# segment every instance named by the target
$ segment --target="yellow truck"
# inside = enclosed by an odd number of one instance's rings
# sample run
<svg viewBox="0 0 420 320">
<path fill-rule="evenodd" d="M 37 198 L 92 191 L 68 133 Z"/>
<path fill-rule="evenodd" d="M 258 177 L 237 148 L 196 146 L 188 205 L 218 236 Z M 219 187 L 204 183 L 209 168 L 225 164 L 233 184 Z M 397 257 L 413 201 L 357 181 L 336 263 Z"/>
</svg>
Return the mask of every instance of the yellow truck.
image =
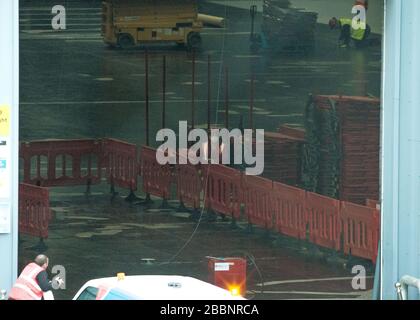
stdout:
<svg viewBox="0 0 420 320">
<path fill-rule="evenodd" d="M 197 0 L 105 0 L 102 4 L 102 35 L 105 42 L 114 47 L 119 47 L 125 49 L 141 44 L 161 42 L 173 42 L 181 45 L 185 45 L 189 50 L 198 49 L 201 45 L 201 39 L 200 32 L 204 24 L 198 18 L 198 9 Z"/>
</svg>

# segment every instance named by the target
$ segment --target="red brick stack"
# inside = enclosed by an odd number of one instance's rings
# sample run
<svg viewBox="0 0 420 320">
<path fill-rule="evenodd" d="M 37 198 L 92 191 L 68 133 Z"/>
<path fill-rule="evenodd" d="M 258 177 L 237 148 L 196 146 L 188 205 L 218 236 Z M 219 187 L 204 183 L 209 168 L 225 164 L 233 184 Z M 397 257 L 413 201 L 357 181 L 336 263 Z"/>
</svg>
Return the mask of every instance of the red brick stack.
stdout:
<svg viewBox="0 0 420 320">
<path fill-rule="evenodd" d="M 262 175 L 263 177 L 290 185 L 295 186 L 299 184 L 300 180 L 300 164 L 299 160 L 300 156 L 300 147 L 304 140 L 300 138 L 286 135 L 274 132 L 265 132 L 264 149 L 265 164 L 264 171 Z"/>
<path fill-rule="evenodd" d="M 317 109 L 320 113 L 319 121 L 320 157 L 320 167 L 318 181 L 318 192 L 322 193 L 337 182 L 339 199 L 364 205 L 367 199 L 379 199 L 379 184 L 380 106 L 380 100 L 365 97 L 329 96 L 317 96 L 313 98 Z M 330 136 L 331 131 L 324 128 L 329 125 L 321 122 L 332 117 L 325 117 L 326 113 L 335 113 L 338 124 L 337 136 L 338 155 L 331 154 L 331 149 L 327 147 L 336 139 Z M 338 161 L 338 176 L 334 177 L 330 172 L 334 172 L 334 161 Z M 334 112 L 331 104 L 335 104 L 335 112 Z"/>
</svg>

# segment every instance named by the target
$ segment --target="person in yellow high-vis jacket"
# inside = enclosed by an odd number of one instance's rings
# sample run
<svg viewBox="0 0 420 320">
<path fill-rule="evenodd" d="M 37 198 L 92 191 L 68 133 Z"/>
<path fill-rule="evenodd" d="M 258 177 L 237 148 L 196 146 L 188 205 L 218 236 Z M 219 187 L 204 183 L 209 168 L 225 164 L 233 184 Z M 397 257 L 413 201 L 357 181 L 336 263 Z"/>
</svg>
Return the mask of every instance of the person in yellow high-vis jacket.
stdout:
<svg viewBox="0 0 420 320">
<path fill-rule="evenodd" d="M 329 25 L 331 29 L 340 29 L 341 31 L 339 41 L 341 47 L 347 47 L 350 45 L 350 41 L 354 41 L 353 42 L 357 48 L 363 47 L 369 44 L 367 40 L 371 32 L 370 27 L 366 23 L 360 22 L 357 28 L 354 28 L 352 23 L 353 23 L 352 19 L 346 18 L 342 18 L 338 19 L 334 17 L 329 21 Z"/>
</svg>

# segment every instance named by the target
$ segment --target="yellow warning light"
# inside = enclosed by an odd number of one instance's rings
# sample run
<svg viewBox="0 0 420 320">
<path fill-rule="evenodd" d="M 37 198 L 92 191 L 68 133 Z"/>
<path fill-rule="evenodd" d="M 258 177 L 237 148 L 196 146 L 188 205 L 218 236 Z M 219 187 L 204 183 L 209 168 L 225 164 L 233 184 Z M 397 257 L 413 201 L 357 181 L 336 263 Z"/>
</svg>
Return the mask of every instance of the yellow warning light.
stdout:
<svg viewBox="0 0 420 320">
<path fill-rule="evenodd" d="M 229 290 L 233 297 L 234 296 L 238 296 L 240 295 L 240 291 L 238 287 L 231 287 L 230 290 Z"/>
<path fill-rule="evenodd" d="M 118 281 L 121 281 L 125 279 L 125 273 L 117 273 L 117 277 Z"/>
</svg>

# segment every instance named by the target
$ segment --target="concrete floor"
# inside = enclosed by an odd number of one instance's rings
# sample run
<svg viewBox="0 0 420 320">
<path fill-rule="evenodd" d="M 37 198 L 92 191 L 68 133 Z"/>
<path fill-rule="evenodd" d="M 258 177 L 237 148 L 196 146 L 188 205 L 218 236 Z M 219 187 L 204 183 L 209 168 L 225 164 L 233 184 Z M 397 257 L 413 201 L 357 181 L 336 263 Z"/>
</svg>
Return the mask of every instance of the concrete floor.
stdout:
<svg viewBox="0 0 420 320">
<path fill-rule="evenodd" d="M 369 298 L 366 294 L 352 290 L 350 267 L 356 263 L 365 265 L 371 272 L 372 267 L 368 261 L 347 261 L 328 252 L 319 252 L 307 244 L 273 236 L 267 237 L 261 229 L 252 234 L 246 233 L 244 224 L 240 229 L 230 230 L 229 222 L 199 223 L 190 220 L 187 213 L 159 210 L 159 201 L 151 208 L 129 205 L 120 198 L 111 204 L 106 185 L 93 187 L 94 194 L 87 200 L 82 194 L 82 188 L 51 189 L 51 202 L 56 218 L 51 225 L 47 251 L 52 263 L 65 265 L 67 272 L 67 290 L 56 293 L 57 298 L 69 300 L 86 280 L 93 278 L 112 276 L 121 271 L 131 274 L 185 274 L 207 280 L 206 256 L 223 256 L 247 253 L 254 256 L 264 279 L 255 272 L 255 265 L 249 265 L 254 276 L 249 281 L 249 289 L 260 291 L 258 283 L 270 281 L 324 279 L 319 281 L 280 283 L 263 286 L 263 293 L 250 293 L 249 297 L 270 299 L 319 298 Z M 21 81 L 20 130 L 21 140 L 113 137 L 141 145 L 144 141 L 144 48 L 126 51 L 108 49 L 102 42 L 99 29 L 100 17 L 99 2 L 68 2 L 68 30 L 54 33 L 49 30 L 51 1 L 26 1 L 21 11 Z M 223 124 L 223 68 L 228 65 L 230 77 L 230 127 L 237 127 L 242 115 L 247 126 L 248 90 L 251 76 L 256 75 L 255 126 L 273 131 L 282 123 L 302 124 L 304 107 L 309 93 L 361 95 L 367 93 L 379 97 L 381 78 L 381 51 L 379 46 L 361 50 L 339 50 L 336 45 L 338 34 L 321 24 L 317 25 L 315 54 L 309 55 L 286 55 L 264 50 L 255 54 L 249 51 L 249 9 L 202 2 L 201 12 L 228 17 L 225 29 L 206 28 L 203 32 L 203 49 L 197 56 L 196 99 L 196 124 L 206 124 L 207 90 L 206 58 L 212 56 L 212 123 Z M 179 120 L 189 120 L 191 100 L 191 56 L 180 48 L 160 46 L 150 48 L 151 138 L 160 127 L 161 91 L 161 63 L 163 54 L 167 56 L 168 65 L 167 104 L 167 122 L 169 128 L 176 129 Z M 37 253 L 30 248 L 37 240 L 23 236 L 18 259 L 21 267 Z M 141 258 L 154 258 L 157 262 L 151 266 L 143 263 Z M 372 287 L 372 279 L 368 280 L 367 290 Z M 257 26 L 261 19 L 258 15 Z"/>
<path fill-rule="evenodd" d="M 161 210 L 161 199 L 154 199 L 154 203 L 149 206 L 130 204 L 123 199 L 126 194 L 125 190 L 119 190 L 122 194 L 111 203 L 107 184 L 92 187 L 92 194 L 88 199 L 84 195 L 81 187 L 63 188 L 53 188 L 50 194 L 51 204 L 55 217 L 49 228 L 49 237 L 44 243 L 49 247 L 45 252 L 51 259 L 50 265 L 63 265 L 66 269 L 66 290 L 55 291 L 56 299 L 70 299 L 87 280 L 102 277 L 114 276 L 119 272 L 124 272 L 128 275 L 149 274 L 171 274 L 192 276 L 207 281 L 209 276 L 206 256 L 221 257 L 246 257 L 248 262 L 248 298 L 259 299 L 370 299 L 370 292 L 353 290 L 351 284 L 353 275 L 351 269 L 353 265 L 363 265 L 367 271 L 367 291 L 372 288 L 372 275 L 373 267 L 369 261 L 361 260 L 349 260 L 328 250 L 318 250 L 309 243 L 280 236 L 272 231 L 269 235 L 263 230 L 256 228 L 249 234 L 246 222 L 239 222 L 237 228 L 232 228 L 229 220 L 223 221 L 219 216 L 216 222 L 208 222 L 204 211 L 201 220 L 190 220 L 190 212 L 177 210 L 180 204 L 176 201 L 170 201 L 171 209 Z M 37 239 L 21 235 L 21 242 L 19 252 L 19 264 L 21 269 L 39 252 L 32 247 L 38 243 Z M 154 258 L 154 264 L 148 265 L 141 259 Z"/>
</svg>

